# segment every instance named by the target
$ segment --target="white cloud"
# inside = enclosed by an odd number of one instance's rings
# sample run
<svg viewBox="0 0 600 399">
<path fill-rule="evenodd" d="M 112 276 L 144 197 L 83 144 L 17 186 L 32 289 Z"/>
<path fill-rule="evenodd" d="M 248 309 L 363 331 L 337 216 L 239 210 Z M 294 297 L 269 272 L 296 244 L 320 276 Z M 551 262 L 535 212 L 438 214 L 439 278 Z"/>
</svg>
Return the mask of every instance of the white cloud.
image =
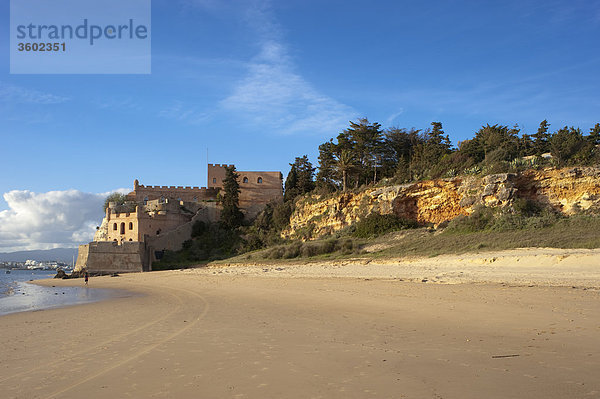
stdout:
<svg viewBox="0 0 600 399">
<path fill-rule="evenodd" d="M 15 190 L 3 194 L 9 209 L 0 212 L 0 252 L 7 252 L 20 250 L 45 249 L 60 247 L 72 247 L 92 240 L 96 226 L 100 224 L 103 216 L 102 207 L 108 193 L 87 193 L 76 190 L 54 191 L 43 193 L 37 193 L 25 190 Z M 119 189 L 118 192 L 125 193 L 131 191 L 126 189 Z"/>
</svg>

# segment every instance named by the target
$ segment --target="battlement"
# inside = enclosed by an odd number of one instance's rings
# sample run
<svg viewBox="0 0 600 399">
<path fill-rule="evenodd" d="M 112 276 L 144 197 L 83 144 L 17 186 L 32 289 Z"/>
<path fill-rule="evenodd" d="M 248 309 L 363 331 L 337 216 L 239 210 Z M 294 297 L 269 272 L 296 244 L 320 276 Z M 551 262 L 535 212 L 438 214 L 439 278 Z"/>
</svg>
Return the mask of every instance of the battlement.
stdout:
<svg viewBox="0 0 600 399">
<path fill-rule="evenodd" d="M 209 162 L 208 167 L 211 168 L 221 168 L 234 167 L 234 164 L 229 164 L 231 165 L 225 164 L 210 164 Z"/>
<path fill-rule="evenodd" d="M 136 191 L 139 190 L 173 190 L 187 192 L 193 192 L 204 193 L 209 192 L 214 190 L 214 188 L 201 187 L 195 186 L 153 186 L 137 185 L 135 187 Z"/>
</svg>

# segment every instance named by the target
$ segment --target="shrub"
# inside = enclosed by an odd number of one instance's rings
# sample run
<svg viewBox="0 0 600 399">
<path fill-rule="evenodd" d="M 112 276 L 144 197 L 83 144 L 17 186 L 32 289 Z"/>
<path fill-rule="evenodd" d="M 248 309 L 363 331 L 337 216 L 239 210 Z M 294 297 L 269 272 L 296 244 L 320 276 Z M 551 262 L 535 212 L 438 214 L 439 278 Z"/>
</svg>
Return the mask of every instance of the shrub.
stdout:
<svg viewBox="0 0 600 399">
<path fill-rule="evenodd" d="M 384 215 L 374 213 L 354 224 L 355 229 L 352 234 L 353 236 L 361 238 L 368 238 L 375 237 L 388 232 L 418 227 L 416 222 L 406 220 L 392 214 Z"/>
<path fill-rule="evenodd" d="M 536 202 L 529 199 L 519 198 L 514 200 L 512 207 L 516 214 L 527 216 L 530 217 L 530 216 L 539 215 L 542 210 L 542 206 Z"/>
<path fill-rule="evenodd" d="M 459 216 L 451 221 L 446 229 L 447 232 L 465 233 L 481 231 L 491 226 L 494 220 L 494 213 L 492 209 L 482 206 L 476 208 L 472 214 L 468 216 Z"/>
<path fill-rule="evenodd" d="M 203 222 L 198 220 L 193 224 L 192 229 L 191 237 L 193 238 L 197 237 L 201 235 L 205 232 L 207 228 L 206 223 Z"/>
</svg>

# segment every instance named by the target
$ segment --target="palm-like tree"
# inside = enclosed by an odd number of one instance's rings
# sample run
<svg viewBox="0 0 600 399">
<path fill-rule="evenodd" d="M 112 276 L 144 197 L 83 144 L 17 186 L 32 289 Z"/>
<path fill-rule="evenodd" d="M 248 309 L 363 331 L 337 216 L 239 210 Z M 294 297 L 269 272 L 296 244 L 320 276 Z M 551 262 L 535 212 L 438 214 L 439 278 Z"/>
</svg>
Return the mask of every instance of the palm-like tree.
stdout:
<svg viewBox="0 0 600 399">
<path fill-rule="evenodd" d="M 336 164 L 336 168 L 338 172 L 342 175 L 342 179 L 343 191 L 345 192 L 347 188 L 347 181 L 348 173 L 354 169 L 356 165 L 356 161 L 353 153 L 349 150 L 342 150 L 337 157 Z"/>
</svg>

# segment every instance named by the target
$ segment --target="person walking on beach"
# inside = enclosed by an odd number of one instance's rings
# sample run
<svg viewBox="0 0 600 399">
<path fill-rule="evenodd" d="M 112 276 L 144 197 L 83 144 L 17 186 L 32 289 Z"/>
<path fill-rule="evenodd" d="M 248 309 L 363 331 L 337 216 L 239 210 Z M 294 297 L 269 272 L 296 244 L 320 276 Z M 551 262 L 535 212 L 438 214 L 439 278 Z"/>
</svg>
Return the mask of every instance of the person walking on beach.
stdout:
<svg viewBox="0 0 600 399">
<path fill-rule="evenodd" d="M 84 277 L 85 285 L 88 285 L 89 275 L 87 271 L 87 269 L 84 274 Z"/>
</svg>

